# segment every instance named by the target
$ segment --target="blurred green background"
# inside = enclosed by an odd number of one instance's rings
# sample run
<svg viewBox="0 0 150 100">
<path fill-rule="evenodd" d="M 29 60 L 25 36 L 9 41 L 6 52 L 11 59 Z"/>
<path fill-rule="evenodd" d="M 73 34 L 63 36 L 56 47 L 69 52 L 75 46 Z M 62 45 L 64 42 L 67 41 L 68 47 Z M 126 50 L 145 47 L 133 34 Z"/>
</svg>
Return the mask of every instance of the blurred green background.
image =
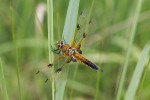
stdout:
<svg viewBox="0 0 150 100">
<path fill-rule="evenodd" d="M 82 51 L 84 56 L 101 67 L 105 72 L 100 73 L 87 67 L 79 62 L 77 73 L 75 80 L 72 80 L 74 71 L 76 67 L 74 63 L 69 65 L 70 66 L 69 70 L 67 83 L 64 95 L 65 100 L 69 98 L 70 96 L 71 87 L 73 89 L 72 100 L 94 100 L 95 93 L 97 80 L 99 79 L 99 83 L 97 100 L 114 100 L 116 96 L 118 85 L 124 62 L 125 57 L 127 50 L 129 41 L 131 34 L 131 27 L 137 4 L 137 0 L 95 0 L 94 6 L 91 17 L 96 20 L 95 27 L 95 31 L 87 36 L 82 47 Z M 18 59 L 20 71 L 20 77 L 22 96 L 23 100 L 51 100 L 51 85 L 49 88 L 45 88 L 45 82 L 46 77 L 35 79 L 35 73 L 40 67 L 48 64 L 48 55 L 47 32 L 47 21 L 46 0 L 13 0 L 12 4 L 13 8 L 14 28 L 18 50 Z M 11 28 L 11 17 L 9 7 L 9 0 L 1 0 L 0 3 L 0 54 L 2 61 L 2 65 L 5 77 L 6 84 L 9 100 L 19 100 L 19 93 L 18 88 L 16 66 Z M 143 0 L 141 12 L 139 18 L 134 42 L 132 48 L 131 54 L 124 86 L 123 91 L 123 95 L 125 95 L 125 92 L 128 86 L 141 52 L 145 45 L 150 39 L 150 0 Z M 55 42 L 61 39 L 61 34 L 63 30 L 64 26 L 65 19 L 68 6 L 69 0 L 54 0 L 54 38 Z M 143 85 L 141 96 L 140 95 L 141 100 L 150 100 L 150 78 L 148 77 L 150 73 L 147 73 L 146 78 Z M 80 0 L 79 12 L 86 9 L 89 9 L 91 5 L 92 0 Z M 2 91 L 0 87 L 0 100 L 2 100 Z M 37 16 L 40 16 L 37 20 Z"/>
</svg>

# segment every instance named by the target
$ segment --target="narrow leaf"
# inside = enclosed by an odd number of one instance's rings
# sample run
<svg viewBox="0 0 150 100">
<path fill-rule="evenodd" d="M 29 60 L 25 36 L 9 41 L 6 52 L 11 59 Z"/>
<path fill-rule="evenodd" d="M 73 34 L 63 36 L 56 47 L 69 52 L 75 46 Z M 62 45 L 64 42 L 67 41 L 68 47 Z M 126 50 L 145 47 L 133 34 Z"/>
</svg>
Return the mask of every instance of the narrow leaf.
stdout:
<svg viewBox="0 0 150 100">
<path fill-rule="evenodd" d="M 148 42 L 146 46 L 144 48 L 139 59 L 137 64 L 133 75 L 130 83 L 126 93 L 125 98 L 124 100 L 133 100 L 134 97 L 136 93 L 136 91 L 138 87 L 142 74 L 145 67 L 145 65 L 147 61 L 148 55 L 150 51 L 150 42 Z"/>
<path fill-rule="evenodd" d="M 134 18 L 133 23 L 131 30 L 131 34 L 128 48 L 127 53 L 125 59 L 124 65 L 123 68 L 123 72 L 122 72 L 120 81 L 119 86 L 117 93 L 116 100 L 120 100 L 121 94 L 123 87 L 126 74 L 129 60 L 130 60 L 131 48 L 132 48 L 135 35 L 137 26 L 138 20 L 140 13 L 142 2 L 142 0 L 138 0 L 137 4 L 137 8 L 136 9 Z"/>
<path fill-rule="evenodd" d="M 0 78 L 2 91 L 3 97 L 4 100 L 8 100 L 8 98 L 6 86 L 5 79 L 3 71 L 1 57 L 0 60 Z"/>
<path fill-rule="evenodd" d="M 47 6 L 48 20 L 48 40 L 49 54 L 49 63 L 53 62 L 54 56 L 53 52 L 51 51 L 51 47 L 54 43 L 53 28 L 53 0 L 47 0 Z M 53 93 L 55 93 L 54 78 L 55 77 L 51 77 L 52 81 L 52 100 L 55 100 L 54 96 L 55 94 Z M 53 72 L 54 71 L 54 67 L 50 69 L 52 70 L 51 71 Z"/>
<path fill-rule="evenodd" d="M 66 18 L 63 32 L 62 37 L 66 42 L 66 43 L 71 44 L 71 42 L 73 38 L 75 30 L 76 24 L 78 13 L 79 4 L 80 0 L 70 0 L 69 4 Z M 63 72 L 58 75 L 62 77 L 58 80 L 57 79 L 56 88 L 56 100 L 63 100 L 63 97 L 66 84 L 67 81 L 68 67 L 67 65 L 63 70 Z"/>
</svg>

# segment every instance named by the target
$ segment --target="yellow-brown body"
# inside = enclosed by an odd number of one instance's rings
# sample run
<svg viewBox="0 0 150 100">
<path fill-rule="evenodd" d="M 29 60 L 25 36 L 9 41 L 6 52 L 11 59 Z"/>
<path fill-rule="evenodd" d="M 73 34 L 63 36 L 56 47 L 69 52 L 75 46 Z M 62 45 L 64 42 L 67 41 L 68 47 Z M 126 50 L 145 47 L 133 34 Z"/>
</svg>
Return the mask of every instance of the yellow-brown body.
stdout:
<svg viewBox="0 0 150 100">
<path fill-rule="evenodd" d="M 69 45 L 67 44 L 65 44 L 60 48 L 61 50 L 65 55 L 70 57 L 70 62 L 72 58 L 73 58 L 82 63 L 96 70 L 98 70 L 98 66 L 93 63 L 87 59 L 82 55 L 79 53 L 78 52 L 75 48 L 73 48 Z"/>
</svg>

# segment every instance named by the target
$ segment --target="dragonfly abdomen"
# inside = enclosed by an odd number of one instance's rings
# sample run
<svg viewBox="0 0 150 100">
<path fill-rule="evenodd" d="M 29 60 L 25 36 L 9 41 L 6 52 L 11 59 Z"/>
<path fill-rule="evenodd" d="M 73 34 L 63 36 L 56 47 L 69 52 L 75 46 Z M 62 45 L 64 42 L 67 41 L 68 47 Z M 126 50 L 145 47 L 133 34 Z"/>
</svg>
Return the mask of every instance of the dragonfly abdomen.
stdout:
<svg viewBox="0 0 150 100">
<path fill-rule="evenodd" d="M 102 71 L 104 70 L 99 69 L 99 67 L 87 59 L 83 56 L 77 52 L 75 52 L 74 57 L 75 59 L 84 64 L 88 66 L 93 69 Z"/>
<path fill-rule="evenodd" d="M 98 70 L 98 66 L 93 63 L 87 59 L 85 59 L 87 60 L 83 62 L 83 63 L 92 68 L 96 70 Z"/>
</svg>

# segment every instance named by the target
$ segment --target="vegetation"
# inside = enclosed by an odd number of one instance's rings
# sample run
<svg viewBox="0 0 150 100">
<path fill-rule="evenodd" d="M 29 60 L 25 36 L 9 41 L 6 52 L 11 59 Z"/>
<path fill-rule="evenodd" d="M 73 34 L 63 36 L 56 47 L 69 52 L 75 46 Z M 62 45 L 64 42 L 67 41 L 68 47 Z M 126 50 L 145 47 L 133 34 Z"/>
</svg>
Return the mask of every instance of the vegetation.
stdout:
<svg viewBox="0 0 150 100">
<path fill-rule="evenodd" d="M 111 1 L 105 0 L 52 0 L 43 1 L 39 0 L 34 1 L 30 0 L 18 0 L 12 1 L 12 6 L 9 0 L 3 0 L 0 4 L 0 100 L 40 100 L 58 100 L 62 99 L 67 100 L 137 100 L 135 99 L 144 100 L 150 100 L 150 82 L 149 78 L 150 56 L 149 57 L 150 49 L 150 5 L 149 7 L 150 1 L 146 0 L 115 0 Z M 88 20 L 92 18 L 96 20 L 91 31 L 87 36 L 81 48 L 83 56 L 100 66 L 105 71 L 99 72 L 91 69 L 80 63 L 70 63 L 65 66 L 62 72 L 58 73 L 58 77 L 49 78 L 49 82 L 45 84 L 46 75 L 40 76 L 36 76 L 37 70 L 46 65 L 59 56 L 49 53 L 51 45 L 53 46 L 54 43 L 59 40 L 65 39 L 66 42 L 70 44 L 76 27 L 76 21 L 81 11 L 88 9 L 89 13 Z M 58 68 L 60 64 L 54 66 L 54 71 Z M 91 8 L 94 1 L 93 10 Z M 49 73 L 52 70 L 48 70 Z"/>
</svg>

